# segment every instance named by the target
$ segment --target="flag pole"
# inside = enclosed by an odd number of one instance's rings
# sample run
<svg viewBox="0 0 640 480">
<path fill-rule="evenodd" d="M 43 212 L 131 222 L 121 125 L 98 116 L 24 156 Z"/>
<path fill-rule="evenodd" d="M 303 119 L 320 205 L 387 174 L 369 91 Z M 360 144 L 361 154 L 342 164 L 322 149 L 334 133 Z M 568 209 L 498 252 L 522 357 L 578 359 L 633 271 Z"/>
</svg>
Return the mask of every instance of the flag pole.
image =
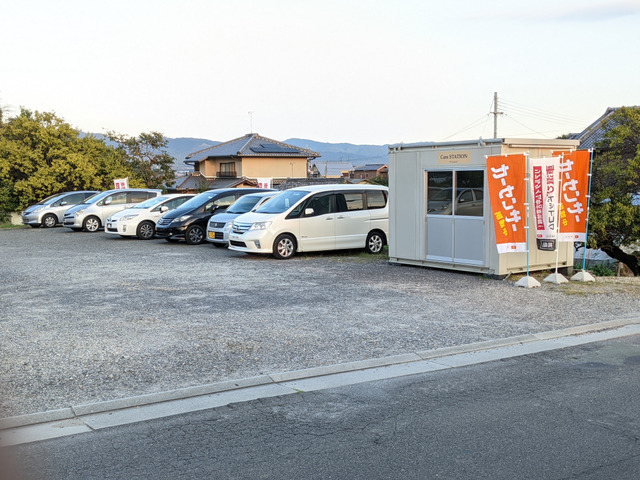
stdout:
<svg viewBox="0 0 640 480">
<path fill-rule="evenodd" d="M 525 227 L 526 233 L 526 263 L 527 275 L 516 282 L 515 285 L 525 288 L 530 288 L 539 287 L 541 284 L 534 278 L 530 276 L 530 231 L 529 227 L 530 215 L 530 179 L 529 152 L 525 153 L 526 169 L 526 174 L 524 180 L 526 187 L 526 223 Z"/>
<path fill-rule="evenodd" d="M 568 281 L 563 275 L 558 273 L 559 253 L 559 247 L 560 215 L 562 211 L 562 191 L 563 185 L 562 168 L 559 167 L 560 177 L 558 185 L 559 189 L 557 197 L 556 220 L 555 231 L 556 236 L 555 241 L 555 250 L 556 256 L 554 273 L 546 277 L 543 281 L 545 282 L 557 284 L 568 283 Z M 560 167 L 564 164 L 564 152 L 561 152 L 559 166 Z"/>
<path fill-rule="evenodd" d="M 589 148 L 590 156 L 590 161 L 588 177 L 588 183 L 587 206 L 585 228 L 585 235 L 582 270 L 571 277 L 571 281 L 595 282 L 595 278 L 588 272 L 586 270 L 587 242 L 589 224 L 590 204 L 592 181 L 592 168 L 594 153 L 593 148 Z"/>
</svg>

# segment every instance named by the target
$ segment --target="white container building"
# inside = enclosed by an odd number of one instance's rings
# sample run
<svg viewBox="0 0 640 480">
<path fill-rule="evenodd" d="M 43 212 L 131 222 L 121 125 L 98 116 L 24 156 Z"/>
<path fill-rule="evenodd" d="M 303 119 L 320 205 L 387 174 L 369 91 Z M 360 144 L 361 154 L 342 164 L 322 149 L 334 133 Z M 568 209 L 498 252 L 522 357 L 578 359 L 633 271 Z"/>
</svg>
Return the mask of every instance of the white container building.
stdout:
<svg viewBox="0 0 640 480">
<path fill-rule="evenodd" d="M 390 222 L 389 255 L 391 263 L 415 265 L 480 273 L 500 277 L 513 273 L 525 272 L 527 268 L 527 253 L 498 254 L 487 184 L 486 156 L 528 153 L 530 158 L 550 157 L 553 151 L 567 151 L 578 147 L 579 141 L 559 139 L 542 140 L 537 139 L 499 138 L 497 139 L 432 143 L 398 144 L 389 147 Z M 530 209 L 529 250 L 530 271 L 554 268 L 556 264 L 556 252 L 537 250 L 532 209 Z M 561 242 L 558 248 L 559 268 L 573 267 L 573 242 Z"/>
</svg>

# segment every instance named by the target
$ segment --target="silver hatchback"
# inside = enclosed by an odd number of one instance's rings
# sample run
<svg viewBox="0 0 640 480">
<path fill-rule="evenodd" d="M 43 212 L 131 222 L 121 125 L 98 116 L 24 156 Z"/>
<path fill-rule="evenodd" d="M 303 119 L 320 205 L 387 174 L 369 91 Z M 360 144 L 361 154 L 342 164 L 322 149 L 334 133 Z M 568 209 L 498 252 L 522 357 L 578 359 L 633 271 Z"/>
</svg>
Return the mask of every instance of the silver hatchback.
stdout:
<svg viewBox="0 0 640 480">
<path fill-rule="evenodd" d="M 83 203 L 85 199 L 99 192 L 96 191 L 74 191 L 72 192 L 65 192 L 50 196 L 33 205 L 30 206 L 22 212 L 22 223 L 35 228 L 40 226 L 48 228 L 52 228 L 62 223 L 65 211 L 76 205 Z"/>
</svg>

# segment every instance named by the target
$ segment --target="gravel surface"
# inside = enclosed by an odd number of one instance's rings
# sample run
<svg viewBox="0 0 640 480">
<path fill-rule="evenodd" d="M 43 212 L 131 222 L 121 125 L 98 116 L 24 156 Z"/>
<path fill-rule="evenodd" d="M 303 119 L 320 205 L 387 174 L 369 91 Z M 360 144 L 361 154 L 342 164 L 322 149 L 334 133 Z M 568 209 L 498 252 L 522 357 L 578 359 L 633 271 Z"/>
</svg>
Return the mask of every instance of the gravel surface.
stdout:
<svg viewBox="0 0 640 480">
<path fill-rule="evenodd" d="M 30 413 L 86 403 L 252 376 L 386 356 L 624 318 L 640 317 L 640 278 L 599 278 L 596 284 L 543 285 L 535 290 L 515 287 L 512 281 L 489 280 L 478 275 L 388 264 L 385 258 L 350 252 L 298 256 L 286 262 L 214 248 L 209 244 L 195 246 L 158 240 L 144 241 L 58 229 L 0 229 L 0 382 L 4 416 Z"/>
</svg>

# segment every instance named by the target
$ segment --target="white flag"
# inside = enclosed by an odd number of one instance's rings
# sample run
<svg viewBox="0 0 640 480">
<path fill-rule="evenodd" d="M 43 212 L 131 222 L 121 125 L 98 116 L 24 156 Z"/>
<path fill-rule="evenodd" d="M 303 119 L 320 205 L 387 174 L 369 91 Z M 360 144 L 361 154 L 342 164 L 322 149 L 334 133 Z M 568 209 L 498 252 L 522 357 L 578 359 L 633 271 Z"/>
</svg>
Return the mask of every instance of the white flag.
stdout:
<svg viewBox="0 0 640 480">
<path fill-rule="evenodd" d="M 559 216 L 558 204 L 560 196 L 560 157 L 552 157 L 548 158 L 530 159 L 530 172 L 532 199 L 535 223 L 535 227 L 538 250 L 555 250 L 557 236 Z"/>
<path fill-rule="evenodd" d="M 114 179 L 114 188 L 117 189 L 124 189 L 129 188 L 128 179 L 128 177 L 120 179 Z"/>
</svg>

